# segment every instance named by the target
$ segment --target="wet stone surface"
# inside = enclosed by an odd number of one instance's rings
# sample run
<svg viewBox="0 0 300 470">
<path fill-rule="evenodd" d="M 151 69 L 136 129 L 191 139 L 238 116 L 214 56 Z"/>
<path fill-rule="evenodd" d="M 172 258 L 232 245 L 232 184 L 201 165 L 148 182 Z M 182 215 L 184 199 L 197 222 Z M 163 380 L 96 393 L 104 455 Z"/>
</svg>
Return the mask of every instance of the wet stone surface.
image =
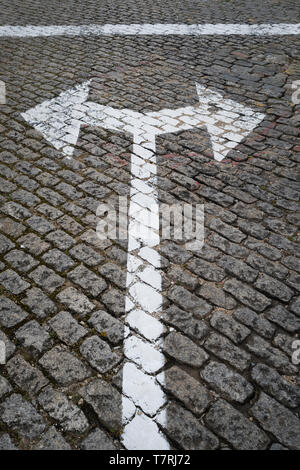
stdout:
<svg viewBox="0 0 300 470">
<path fill-rule="evenodd" d="M 299 336 L 300 328 L 299 193 L 300 130 L 299 105 L 292 102 L 293 82 L 300 80 L 300 35 L 253 36 L 189 35 L 101 35 L 24 37 L 3 37 L 0 30 L 0 80 L 6 83 L 6 104 L 0 103 L 0 345 L 5 344 L 5 360 L 0 362 L 0 449 L 96 449 L 142 449 L 151 443 L 160 450 L 229 449 L 300 449 L 300 417 Z M 144 0 L 124 2 L 111 0 L 59 1 L 2 0 L 0 25 L 27 26 L 129 24 L 219 24 L 299 23 L 298 0 L 181 2 Z M 99 240 L 97 206 L 108 203 L 118 210 L 120 195 L 130 197 L 137 212 L 130 220 L 145 219 L 145 210 L 152 201 L 160 209 L 166 204 L 204 204 L 204 247 L 192 249 L 192 236 L 155 239 L 113 237 Z M 27 117 L 33 109 L 48 100 L 55 100 L 48 128 L 44 122 L 49 106 L 33 122 Z M 140 126 L 141 115 L 147 121 L 139 136 L 131 131 Z M 77 107 L 73 116 L 67 105 L 71 95 Z M 212 90 L 208 99 L 201 86 Z M 216 160 L 225 150 L 227 158 Z M 244 106 L 248 111 L 246 119 L 241 110 Z"/>
</svg>

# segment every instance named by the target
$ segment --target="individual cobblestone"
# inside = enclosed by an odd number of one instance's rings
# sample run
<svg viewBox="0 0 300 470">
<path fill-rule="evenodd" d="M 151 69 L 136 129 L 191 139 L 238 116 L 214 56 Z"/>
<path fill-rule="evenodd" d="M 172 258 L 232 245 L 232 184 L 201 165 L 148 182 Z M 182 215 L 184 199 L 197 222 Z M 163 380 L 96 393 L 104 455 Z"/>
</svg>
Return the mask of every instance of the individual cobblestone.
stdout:
<svg viewBox="0 0 300 470">
<path fill-rule="evenodd" d="M 62 393 L 53 389 L 53 388 L 49 386 L 40 393 L 38 397 L 38 404 L 56 421 L 57 421 L 64 430 L 70 432 L 83 432 L 87 430 L 89 426 L 89 424 L 83 412 L 75 405 Z"/>
<path fill-rule="evenodd" d="M 64 311 L 60 312 L 48 322 L 51 328 L 56 334 L 59 338 L 62 341 L 68 345 L 73 345 L 77 343 L 80 339 L 87 335 L 88 330 L 78 323 L 69 312 Z"/>
<path fill-rule="evenodd" d="M 289 301 L 293 295 L 293 291 L 283 283 L 263 274 L 261 274 L 255 283 L 255 287 L 263 292 L 268 294 L 273 297 L 275 297 L 285 302 Z"/>
<path fill-rule="evenodd" d="M 1 419 L 6 425 L 10 426 L 13 431 L 16 432 L 21 439 L 27 438 L 32 439 L 37 438 L 42 433 L 45 428 L 45 423 L 41 415 L 36 410 L 31 403 L 26 400 L 19 394 L 13 394 L 0 404 Z"/>
<path fill-rule="evenodd" d="M 0 274 L 0 283 L 6 290 L 12 294 L 16 294 L 16 295 L 21 293 L 29 287 L 30 287 L 30 284 L 23 279 L 14 271 L 10 269 L 5 271 Z"/>
<path fill-rule="evenodd" d="M 23 248 L 30 252 L 32 254 L 36 256 L 38 256 L 45 251 L 51 246 L 43 240 L 37 235 L 33 233 L 30 233 L 26 235 L 25 236 L 18 239 L 18 243 L 20 243 L 21 248 Z"/>
<path fill-rule="evenodd" d="M 205 322 L 193 317 L 192 313 L 188 313 L 184 311 L 174 305 L 165 310 L 162 316 L 163 320 L 168 324 L 173 326 L 184 333 L 184 334 L 192 339 L 196 340 L 200 340 L 207 336 L 209 329 Z"/>
<path fill-rule="evenodd" d="M 56 290 L 64 284 L 64 279 L 60 276 L 56 274 L 53 270 L 43 265 L 39 265 L 34 271 L 30 273 L 29 277 L 38 285 L 43 288 L 47 291 L 51 293 L 55 292 Z"/>
<path fill-rule="evenodd" d="M 94 297 L 98 297 L 107 287 L 106 282 L 102 278 L 98 276 L 93 272 L 88 269 L 84 266 L 80 265 L 68 274 L 68 276 L 74 283 L 78 285 L 90 295 Z"/>
<path fill-rule="evenodd" d="M 7 328 L 11 328 L 20 323 L 29 315 L 12 301 L 6 297 L 2 296 L 0 299 L 0 321 L 1 325 Z"/>
<path fill-rule="evenodd" d="M 267 307 L 271 305 L 271 300 L 262 294 L 245 284 L 235 279 L 228 279 L 224 284 L 224 290 L 230 293 L 242 303 L 247 306 L 259 312 L 264 311 Z"/>
<path fill-rule="evenodd" d="M 45 353 L 39 361 L 39 363 L 45 370 L 59 385 L 66 386 L 76 382 L 81 381 L 90 376 L 91 373 L 87 366 L 75 356 L 62 347 L 57 346 Z"/>
<path fill-rule="evenodd" d="M 56 271 L 62 273 L 68 270 L 74 266 L 75 264 L 73 260 L 68 256 L 61 251 L 56 249 L 53 249 L 44 254 L 42 258 L 46 264 L 47 264 L 52 267 Z"/>
<path fill-rule="evenodd" d="M 24 273 L 29 271 L 35 267 L 40 263 L 36 260 L 30 255 L 18 250 L 11 250 L 5 257 L 5 261 L 19 272 Z"/>
<path fill-rule="evenodd" d="M 72 287 L 70 287 L 60 292 L 57 296 L 57 299 L 69 309 L 73 312 L 77 313 L 81 315 L 84 315 L 91 312 L 95 307 L 95 305 L 89 301 L 87 297 L 79 291 Z"/>
<path fill-rule="evenodd" d="M 100 264 L 104 261 L 104 257 L 87 245 L 83 244 L 79 244 L 72 248 L 69 252 L 71 256 L 75 258 L 75 259 L 84 263 L 89 266 L 96 266 Z"/>
<path fill-rule="evenodd" d="M 23 298 L 22 303 L 28 307 L 32 313 L 34 313 L 38 318 L 42 319 L 46 318 L 57 311 L 57 307 L 53 301 L 39 288 L 34 287 L 26 291 L 26 297 Z M 48 271 L 46 271 L 46 276 L 48 275 Z M 54 278 L 54 283 L 56 280 Z"/>
<path fill-rule="evenodd" d="M 262 450 L 266 449 L 269 443 L 269 439 L 266 434 L 262 431 L 252 422 L 226 402 L 223 400 L 218 400 L 209 410 L 205 417 L 206 424 L 218 435 L 227 441 L 237 450 Z M 246 435 L 248 439 L 244 439 Z"/>
<path fill-rule="evenodd" d="M 55 230 L 57 231 L 53 231 L 46 236 L 45 239 L 50 242 L 54 244 L 58 249 L 62 250 L 66 250 L 73 246 L 75 243 L 75 239 L 62 230 Z"/>
<path fill-rule="evenodd" d="M 231 310 L 236 306 L 236 302 L 231 296 L 226 294 L 223 289 L 211 283 L 205 283 L 197 290 L 197 294 L 198 294 L 205 299 L 218 307 L 221 307 L 225 309 Z"/>
<path fill-rule="evenodd" d="M 186 364 L 192 367 L 200 367 L 207 361 L 208 357 L 206 353 L 203 349 L 199 347 L 189 339 L 181 334 L 180 333 L 172 332 L 167 337 L 164 342 L 163 351 L 168 355 L 176 359 L 181 363 Z"/>
<path fill-rule="evenodd" d="M 184 404 L 188 409 L 196 415 L 201 415 L 211 402 L 212 398 L 207 389 L 188 374 L 176 366 L 174 366 L 161 375 L 157 375 L 157 380 L 162 382 L 163 388 Z"/>
<path fill-rule="evenodd" d="M 222 333 L 230 339 L 236 344 L 240 344 L 249 336 L 251 332 L 249 329 L 235 321 L 231 316 L 220 311 L 216 311 L 211 318 L 210 322 L 211 326 L 218 330 L 221 334 Z"/>
<path fill-rule="evenodd" d="M 191 261 L 187 263 L 187 268 L 200 277 L 200 278 L 205 279 L 209 281 L 220 282 L 224 279 L 225 275 L 225 272 L 221 269 L 214 265 L 205 261 L 194 257 Z"/>
<path fill-rule="evenodd" d="M 253 395 L 254 391 L 252 386 L 244 377 L 230 369 L 223 364 L 212 361 L 201 371 L 201 377 L 212 387 L 230 401 L 233 401 L 239 403 L 245 403 Z"/>
<path fill-rule="evenodd" d="M 16 383 L 19 388 L 22 389 L 31 395 L 34 395 L 40 391 L 44 387 L 48 384 L 48 380 L 46 378 L 38 368 L 32 366 L 31 364 L 24 360 L 23 356 L 19 355 L 15 355 L 14 357 L 10 359 L 6 366 L 7 371 L 11 380 Z"/>
<path fill-rule="evenodd" d="M 106 312 L 102 310 L 93 313 L 88 321 L 89 325 L 95 328 L 96 331 L 104 338 L 106 338 L 114 345 L 121 343 L 124 337 L 124 332 L 125 328 L 123 323 L 116 319 Z"/>
<path fill-rule="evenodd" d="M 81 388 L 80 392 L 85 402 L 91 406 L 95 412 L 101 424 L 107 429 L 114 432 L 120 431 L 122 425 L 121 420 L 120 408 L 122 397 L 120 393 L 110 384 L 100 379 L 94 379 Z"/>
<path fill-rule="evenodd" d="M 224 337 L 215 333 L 212 333 L 205 342 L 204 345 L 207 350 L 212 353 L 220 359 L 226 361 L 234 367 L 241 371 L 245 370 L 249 367 L 250 363 L 250 356 L 243 350 L 235 346 L 231 341 Z"/>
<path fill-rule="evenodd" d="M 199 316 L 203 317 L 211 311 L 212 307 L 207 302 L 191 293 L 185 289 L 179 286 L 175 286 L 168 291 L 168 296 L 173 302 L 178 304 L 182 309 L 190 311 Z"/>
<path fill-rule="evenodd" d="M 63 437 L 56 429 L 53 425 L 52 427 L 48 429 L 45 433 L 42 434 L 41 438 L 38 442 L 34 447 L 34 450 L 37 450 L 42 451 L 40 450 L 54 451 L 61 450 L 59 451 L 66 450 L 70 450 L 72 449 L 70 445 L 66 441 Z"/>
<path fill-rule="evenodd" d="M 253 415 L 262 427 L 267 431 L 272 433 L 278 439 L 280 443 L 294 450 L 299 450 L 300 444 L 299 438 L 300 434 L 300 420 L 287 409 L 276 401 L 262 392 L 259 399 L 252 408 Z"/>
<path fill-rule="evenodd" d="M 298 386 L 293 385 L 286 380 L 275 370 L 263 364 L 258 364 L 252 369 L 251 375 L 254 381 L 267 393 L 273 397 L 284 405 L 290 408 L 295 408 L 299 406 L 300 400 L 300 390 Z"/>
<path fill-rule="evenodd" d="M 85 357 L 92 367 L 102 374 L 107 372 L 113 368 L 121 361 L 121 357 L 112 351 L 107 343 L 98 337 L 96 336 L 92 336 L 84 341 L 80 348 L 81 354 Z"/>
<path fill-rule="evenodd" d="M 48 349 L 51 344 L 51 339 L 49 335 L 45 330 L 37 321 L 33 320 L 26 323 L 16 331 L 15 336 L 19 344 L 20 344 L 34 356 L 37 356 L 41 353 Z"/>
<path fill-rule="evenodd" d="M 217 437 L 200 424 L 198 420 L 188 411 L 183 408 L 176 403 L 171 403 L 161 413 L 158 417 L 157 421 L 163 428 L 167 434 L 173 441 L 177 443 L 186 450 L 196 449 L 203 450 L 213 450 L 217 448 L 219 443 Z M 166 422 L 164 418 L 167 412 L 168 418 L 168 425 L 166 426 Z"/>
</svg>

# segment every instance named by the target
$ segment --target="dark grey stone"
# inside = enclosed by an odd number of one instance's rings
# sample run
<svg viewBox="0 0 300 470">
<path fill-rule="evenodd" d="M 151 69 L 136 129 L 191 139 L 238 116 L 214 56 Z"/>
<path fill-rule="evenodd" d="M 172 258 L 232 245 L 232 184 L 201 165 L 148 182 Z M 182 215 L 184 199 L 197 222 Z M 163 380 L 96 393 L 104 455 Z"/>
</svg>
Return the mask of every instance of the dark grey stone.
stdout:
<svg viewBox="0 0 300 470">
<path fill-rule="evenodd" d="M 248 308 L 239 308 L 233 313 L 233 317 L 262 336 L 269 339 L 273 337 L 275 332 L 275 328 L 270 322 L 260 315 L 253 311 Z"/>
<path fill-rule="evenodd" d="M 223 400 L 218 400 L 209 410 L 205 417 L 206 424 L 218 435 L 227 441 L 237 450 L 262 450 L 266 449 L 269 443 L 269 439 L 266 434 L 262 431 L 253 423 L 242 414 L 226 402 Z"/>
<path fill-rule="evenodd" d="M 300 404 L 300 387 L 292 384 L 283 378 L 276 370 L 269 367 L 263 364 L 257 364 L 253 369 L 251 373 L 252 379 L 267 393 L 273 397 L 284 405 L 291 408 L 297 408 Z"/>
<path fill-rule="evenodd" d="M 212 333 L 205 342 L 204 346 L 208 351 L 212 353 L 216 356 L 232 365 L 235 368 L 242 371 L 246 370 L 250 364 L 250 356 L 243 350 L 236 346 L 230 341 L 226 338 L 222 336 L 215 333 Z"/>
<path fill-rule="evenodd" d="M 107 343 L 96 336 L 92 336 L 84 341 L 80 348 L 81 354 L 85 357 L 92 367 L 96 369 L 99 372 L 103 374 L 107 372 L 117 365 L 121 361 L 122 357 L 113 352 Z"/>
<path fill-rule="evenodd" d="M 183 332 L 187 336 L 197 341 L 202 339 L 208 335 L 209 329 L 205 322 L 194 317 L 193 317 L 192 313 L 188 313 L 180 309 L 174 305 L 173 305 L 163 312 L 162 317 L 163 321 L 168 324 L 173 326 Z"/>
<path fill-rule="evenodd" d="M 294 415 L 289 410 L 267 395 L 262 392 L 259 399 L 252 408 L 253 416 L 266 431 L 272 433 L 278 440 L 282 444 L 290 449 L 299 450 L 300 448 L 300 420 Z"/>
<path fill-rule="evenodd" d="M 271 296 L 279 299 L 285 302 L 289 301 L 293 295 L 293 291 L 283 283 L 268 276 L 264 274 L 261 274 L 254 284 L 256 288 Z"/>
<path fill-rule="evenodd" d="M 201 377 L 212 387 L 230 401 L 241 403 L 245 403 L 253 394 L 254 390 L 252 386 L 244 377 L 230 369 L 223 364 L 212 361 L 201 371 Z"/>
<path fill-rule="evenodd" d="M 88 333 L 88 330 L 79 324 L 73 317 L 69 312 L 62 311 L 52 318 L 48 323 L 52 329 L 61 340 L 68 345 L 74 345 L 83 337 Z"/>
<path fill-rule="evenodd" d="M 218 330 L 221 334 L 222 333 L 230 339 L 236 344 L 240 344 L 250 335 L 251 331 L 247 328 L 234 320 L 231 315 L 223 313 L 222 311 L 217 311 L 212 315 L 210 322 L 211 326 Z"/>
<path fill-rule="evenodd" d="M 106 312 L 102 310 L 100 310 L 93 313 L 88 321 L 89 325 L 95 328 L 98 333 L 103 337 L 108 339 L 112 344 L 116 345 L 123 341 L 124 337 L 124 328 L 125 328 L 123 323 L 116 319 Z"/>
<path fill-rule="evenodd" d="M 41 438 L 35 446 L 34 445 L 34 450 L 41 450 L 54 451 L 61 450 L 59 451 L 66 450 L 71 450 L 71 446 L 66 441 L 60 433 L 56 430 L 54 426 L 53 426 L 47 430 L 44 434 L 42 434 Z"/>
<path fill-rule="evenodd" d="M 85 315 L 95 309 L 95 305 L 89 301 L 89 300 L 85 295 L 81 293 L 73 287 L 68 287 L 62 291 L 57 295 L 57 299 L 69 309 L 73 312 L 77 313 L 81 315 Z"/>
<path fill-rule="evenodd" d="M 232 295 L 242 303 L 247 306 L 254 309 L 256 311 L 261 312 L 265 310 L 271 304 L 271 300 L 262 294 L 258 292 L 251 287 L 235 279 L 228 279 L 224 284 L 224 290 Z"/>
<path fill-rule="evenodd" d="M 191 412 L 184 409 L 176 403 L 170 403 L 162 413 L 163 414 L 167 414 L 168 418 L 167 423 L 163 416 L 158 415 L 157 422 L 161 425 L 168 436 L 181 447 L 186 450 L 198 449 L 199 450 L 213 450 L 218 448 L 219 442 L 216 436 L 199 423 L 199 421 L 193 416 Z"/>
<path fill-rule="evenodd" d="M 28 314 L 12 301 L 6 297 L 2 296 L 0 299 L 0 324 L 6 328 L 10 328 L 15 326 L 23 321 L 28 315 Z"/>
<path fill-rule="evenodd" d="M 186 337 L 181 334 L 176 332 L 171 332 L 166 338 L 163 345 L 163 349 L 165 353 L 175 359 L 181 363 L 186 364 L 192 367 L 196 368 L 200 367 L 207 361 L 208 357 L 207 353 L 203 349 L 198 346 L 192 341 Z"/>
<path fill-rule="evenodd" d="M 14 431 L 18 434 L 20 438 L 24 439 L 25 435 L 29 439 L 37 438 L 45 429 L 45 423 L 41 415 L 36 410 L 31 403 L 25 400 L 21 395 L 13 394 L 0 404 L 0 408 L 1 420 Z"/>
<path fill-rule="evenodd" d="M 162 385 L 166 392 L 171 394 L 180 401 L 193 413 L 198 416 L 202 414 L 211 402 L 212 397 L 206 388 L 196 380 L 177 366 L 173 366 L 162 374 Z M 156 378 L 160 383 L 160 375 Z"/>
<path fill-rule="evenodd" d="M 203 317 L 211 311 L 212 307 L 207 302 L 193 294 L 184 288 L 179 286 L 174 286 L 168 291 L 168 295 L 169 299 L 176 303 L 183 309 L 189 312 L 191 312 L 198 316 Z"/>
<path fill-rule="evenodd" d="M 91 375 L 91 372 L 85 364 L 72 354 L 65 349 L 59 346 L 57 346 L 45 353 L 39 361 L 39 363 L 52 378 L 61 386 L 67 386 L 83 380 Z"/>
<path fill-rule="evenodd" d="M 38 398 L 38 403 L 50 416 L 52 418 L 58 422 L 64 431 L 73 432 L 84 432 L 89 428 L 89 424 L 83 412 L 65 396 L 62 392 L 54 390 L 51 386 L 49 386 L 41 392 Z"/>
<path fill-rule="evenodd" d="M 37 322 L 37 321 L 33 320 L 28 322 L 16 331 L 15 336 L 18 342 L 34 356 L 38 356 L 39 354 L 43 352 L 51 346 L 51 339 L 49 335 L 45 329 Z"/>
<path fill-rule="evenodd" d="M 80 448 L 83 450 L 116 450 L 119 448 L 118 447 L 110 437 L 103 431 L 101 429 L 97 428 L 90 433 L 80 444 Z"/>
</svg>

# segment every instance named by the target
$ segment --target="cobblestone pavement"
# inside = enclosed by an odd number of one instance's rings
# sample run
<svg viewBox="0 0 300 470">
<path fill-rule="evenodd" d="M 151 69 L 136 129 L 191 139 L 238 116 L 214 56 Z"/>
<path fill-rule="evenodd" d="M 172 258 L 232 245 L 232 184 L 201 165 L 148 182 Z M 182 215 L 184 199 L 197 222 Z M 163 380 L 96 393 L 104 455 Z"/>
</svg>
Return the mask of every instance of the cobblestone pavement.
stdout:
<svg viewBox="0 0 300 470">
<path fill-rule="evenodd" d="M 292 83 L 300 79 L 300 36 L 265 37 L 223 36 L 206 37 L 158 36 L 1 38 L 0 79 L 6 83 L 7 103 L 0 105 L 0 340 L 5 342 L 7 363 L 0 366 L 0 449 L 134 449 L 145 448 L 176 449 L 300 449 L 300 370 L 292 356 L 300 328 L 299 187 L 297 168 L 300 154 L 299 127 L 299 106 L 292 103 Z M 74 155 L 68 156 L 53 146 L 21 116 L 30 109 L 90 80 L 88 102 L 143 113 L 199 105 L 195 82 L 212 90 L 265 116 L 258 126 L 219 162 L 214 159 L 210 135 L 206 126 L 173 132 L 175 114 L 170 113 L 165 133 L 156 136 L 157 174 L 157 197 L 159 204 L 192 203 L 205 205 L 205 243 L 200 251 L 187 250 L 185 241 L 162 240 L 159 246 L 129 248 L 125 240 L 99 240 L 96 235 L 96 211 L 99 203 L 117 204 L 119 196 L 129 196 L 132 182 L 131 154 L 139 155 L 131 133 L 82 124 Z M 1 1 L 0 25 L 43 25 L 104 23 L 294 23 L 300 20 L 298 1 L 188 1 L 88 2 Z M 155 304 L 157 295 L 162 295 L 163 305 L 158 311 L 135 312 L 128 296 L 128 249 L 139 266 L 133 272 L 145 290 L 139 294 L 136 279 L 133 286 L 136 298 Z M 147 197 L 148 185 L 137 184 L 137 195 Z M 219 119 L 229 130 L 232 110 Z"/>
</svg>

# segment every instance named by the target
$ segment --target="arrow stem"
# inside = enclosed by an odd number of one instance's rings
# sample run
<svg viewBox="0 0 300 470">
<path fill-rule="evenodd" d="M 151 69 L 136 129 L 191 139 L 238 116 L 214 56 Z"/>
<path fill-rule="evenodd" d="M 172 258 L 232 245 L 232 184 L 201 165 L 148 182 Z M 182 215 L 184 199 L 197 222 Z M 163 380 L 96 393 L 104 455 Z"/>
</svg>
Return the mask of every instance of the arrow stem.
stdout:
<svg viewBox="0 0 300 470">
<path fill-rule="evenodd" d="M 162 306 L 162 278 L 160 269 L 161 263 L 160 255 L 155 249 L 160 242 L 159 233 L 159 206 L 157 198 L 156 177 L 155 135 L 151 134 L 144 135 L 142 144 L 140 133 L 135 133 L 133 141 L 133 150 L 131 158 L 131 170 L 132 174 L 129 209 L 128 240 L 126 311 L 125 322 L 129 327 L 134 328 L 124 340 L 124 352 L 126 357 L 135 363 L 126 362 L 123 369 L 123 393 L 133 401 L 142 411 L 142 415 L 136 415 L 130 423 L 124 428 L 123 441 L 126 447 L 131 450 L 138 449 L 169 449 L 169 444 L 160 432 L 154 418 L 158 411 L 165 403 L 165 396 L 155 377 L 164 365 L 165 361 L 159 346 L 159 339 L 165 330 L 159 318 Z M 143 426 L 143 439 L 137 437 L 138 433 L 133 431 Z M 123 403 L 123 417 L 125 417 L 125 403 Z M 160 384 L 164 380 L 161 373 Z"/>
</svg>

